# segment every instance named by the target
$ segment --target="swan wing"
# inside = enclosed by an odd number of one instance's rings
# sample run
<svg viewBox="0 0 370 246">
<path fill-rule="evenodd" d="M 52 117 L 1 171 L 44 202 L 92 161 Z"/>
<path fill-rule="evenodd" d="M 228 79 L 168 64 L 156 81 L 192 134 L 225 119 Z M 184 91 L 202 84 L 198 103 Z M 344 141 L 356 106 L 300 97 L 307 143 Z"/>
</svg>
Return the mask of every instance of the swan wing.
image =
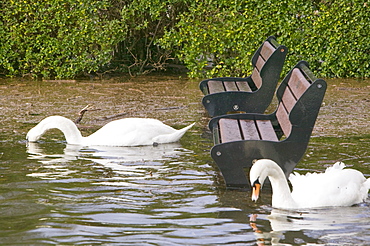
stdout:
<svg viewBox="0 0 370 246">
<path fill-rule="evenodd" d="M 158 120 L 154 119 L 144 118 L 127 118 L 119 120 L 113 121 L 107 124 L 97 131 L 88 137 L 87 136 L 87 141 L 89 145 L 99 145 L 122 146 L 129 146 L 150 145 L 155 142 L 162 143 L 174 142 L 179 140 L 171 141 L 175 139 L 168 137 L 165 139 L 169 141 L 160 141 L 162 140 L 159 136 L 165 137 L 166 136 L 171 136 L 171 134 L 174 134 L 179 131 L 171 127 Z"/>
<path fill-rule="evenodd" d="M 319 189 L 327 182 L 331 183 L 333 178 L 337 173 L 345 168 L 345 165 L 341 162 L 337 162 L 332 166 L 327 168 L 324 173 L 312 173 L 300 174 L 296 172 L 292 173 L 289 177 L 289 181 L 290 181 L 294 189 L 293 190 L 294 193 L 309 193 L 316 192 L 317 189 Z"/>
<path fill-rule="evenodd" d="M 349 206 L 364 201 L 368 194 L 367 181 L 361 172 L 353 169 L 344 169 L 345 165 L 342 163 L 337 163 L 330 167 L 323 173 L 308 173 L 305 175 L 301 175 L 294 172 L 289 179 L 291 182 L 293 187 L 292 196 L 295 201 L 303 207 L 341 206 Z"/>
</svg>

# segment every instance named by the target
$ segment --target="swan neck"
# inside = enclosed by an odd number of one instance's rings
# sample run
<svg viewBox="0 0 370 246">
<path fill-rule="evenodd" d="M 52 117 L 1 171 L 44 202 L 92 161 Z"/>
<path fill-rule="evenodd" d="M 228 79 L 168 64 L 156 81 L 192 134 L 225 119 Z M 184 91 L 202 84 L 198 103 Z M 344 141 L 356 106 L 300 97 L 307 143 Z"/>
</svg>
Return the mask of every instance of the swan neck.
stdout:
<svg viewBox="0 0 370 246">
<path fill-rule="evenodd" d="M 83 138 L 75 123 L 68 119 L 63 117 L 59 117 L 57 118 L 52 118 L 46 122 L 45 126 L 44 124 L 44 129 L 42 129 L 42 132 L 45 132 L 50 129 L 57 129 L 61 131 L 64 135 L 67 143 L 70 144 L 81 144 L 83 140 Z"/>
<path fill-rule="evenodd" d="M 272 189 L 272 203 L 273 207 L 278 207 L 293 208 L 297 207 L 297 205 L 292 196 L 291 193 L 287 180 L 284 174 L 281 169 L 273 168 L 270 173 L 269 178 L 271 183 Z"/>
</svg>

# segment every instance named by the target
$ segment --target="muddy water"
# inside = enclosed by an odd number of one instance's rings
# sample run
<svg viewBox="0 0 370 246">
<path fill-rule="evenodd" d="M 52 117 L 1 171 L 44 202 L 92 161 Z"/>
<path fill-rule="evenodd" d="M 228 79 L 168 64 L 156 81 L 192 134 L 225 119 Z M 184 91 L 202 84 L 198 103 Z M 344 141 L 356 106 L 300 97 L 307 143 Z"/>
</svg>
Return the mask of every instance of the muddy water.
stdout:
<svg viewBox="0 0 370 246">
<path fill-rule="evenodd" d="M 226 244 L 239 245 L 272 244 L 276 242 L 294 245 L 301 244 L 323 245 L 366 244 L 370 241 L 369 202 L 348 208 L 317 209 L 288 212 L 270 208 L 270 195 L 265 193 L 258 203 L 251 203 L 249 191 L 226 190 L 219 174 L 208 152 L 213 143 L 207 127 L 208 117 L 200 104 L 201 94 L 198 88 L 198 82 L 174 77 L 150 77 L 128 78 L 123 77 L 105 81 L 49 82 L 39 82 L 23 80 L 0 79 L 0 245 L 209 245 Z M 329 88 L 306 155 L 297 167 L 298 171 L 320 171 L 337 160 L 342 160 L 348 165 L 360 170 L 370 177 L 370 126 L 370 80 L 328 80 Z M 126 117 L 148 117 L 157 118 L 177 128 L 196 122 L 195 126 L 177 143 L 165 145 L 129 148 L 117 147 L 81 148 L 65 144 L 63 137 L 58 131 L 50 131 L 39 143 L 26 146 L 25 135 L 29 129 L 48 115 L 62 115 L 71 119 L 77 119 L 79 111 L 90 103 L 96 109 L 86 113 L 79 125 L 83 135 L 88 135 L 111 120 Z"/>
</svg>

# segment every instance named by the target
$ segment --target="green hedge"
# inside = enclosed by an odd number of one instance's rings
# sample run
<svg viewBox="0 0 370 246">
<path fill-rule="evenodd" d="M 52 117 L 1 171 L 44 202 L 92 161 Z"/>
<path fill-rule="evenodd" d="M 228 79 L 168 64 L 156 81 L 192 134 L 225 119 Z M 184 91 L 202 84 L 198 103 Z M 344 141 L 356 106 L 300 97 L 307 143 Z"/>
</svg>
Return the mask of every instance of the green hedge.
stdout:
<svg viewBox="0 0 370 246">
<path fill-rule="evenodd" d="M 250 60 L 253 53 L 265 38 L 271 35 L 276 36 L 279 43 L 286 45 L 289 49 L 284 73 L 299 60 L 307 60 L 317 75 L 324 77 L 370 77 L 370 26 L 370 3 L 357 0 L 304 1 L 300 0 L 249 0 L 221 0 L 216 2 L 195 0 L 154 0 L 150 1 L 136 0 L 27 0 L 18 1 L 10 0 L 0 2 L 0 73 L 11 76 L 28 75 L 46 78 L 72 78 L 85 73 L 107 72 L 111 69 L 132 74 L 142 74 L 149 71 L 165 69 L 169 63 L 182 63 L 188 68 L 190 77 L 245 76 L 251 72 Z"/>
<path fill-rule="evenodd" d="M 204 1 L 195 1 L 181 17 L 175 28 L 169 30 L 160 42 L 165 48 L 175 50 L 177 55 L 187 66 L 190 70 L 190 76 L 195 77 L 236 76 L 244 76 L 250 73 L 250 59 L 252 54 L 265 38 L 271 35 L 277 36 L 279 42 L 287 46 L 289 51 L 285 67 L 285 72 L 299 60 L 307 60 L 316 73 L 324 77 L 370 77 L 370 71 L 369 67 L 370 59 L 370 26 L 370 5 L 359 0 L 353 1 L 338 0 L 334 1 L 275 0 L 265 1 L 256 0 L 242 1 L 220 0 L 217 4 Z M 211 63 L 215 66 L 209 70 L 203 70 L 204 66 Z"/>
<path fill-rule="evenodd" d="M 109 18 L 107 10 L 110 3 L 106 0 L 101 1 L 93 0 L 9 0 L 2 3 L 2 14 L 0 18 L 0 65 L 7 75 L 25 75 L 29 74 L 33 76 L 64 78 L 73 77 L 83 72 L 95 71 L 110 61 L 113 56 L 112 48 L 121 38 L 123 33 L 120 29 L 120 21 Z"/>
</svg>

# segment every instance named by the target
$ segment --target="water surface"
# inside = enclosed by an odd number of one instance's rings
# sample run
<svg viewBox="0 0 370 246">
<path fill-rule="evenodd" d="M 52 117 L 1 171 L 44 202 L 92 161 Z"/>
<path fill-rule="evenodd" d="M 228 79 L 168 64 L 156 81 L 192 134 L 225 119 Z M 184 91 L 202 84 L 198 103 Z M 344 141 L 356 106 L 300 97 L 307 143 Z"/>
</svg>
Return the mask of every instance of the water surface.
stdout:
<svg viewBox="0 0 370 246">
<path fill-rule="evenodd" d="M 208 117 L 200 103 L 201 94 L 198 88 L 198 82 L 174 77 L 140 77 L 136 78 L 119 78 L 103 81 L 78 81 L 74 83 L 59 83 L 1 79 L 0 84 L 1 117 L 0 123 L 0 244 L 5 245 L 214 245 L 268 245 L 281 243 L 287 245 L 309 244 L 314 245 L 366 245 L 370 240 L 370 213 L 369 202 L 346 208 L 307 209 L 295 211 L 273 209 L 269 192 L 263 190 L 262 199 L 255 203 L 250 202 L 250 192 L 245 190 L 227 190 L 219 173 L 209 154 L 212 143 L 211 135 L 207 127 Z M 328 80 L 329 88 L 306 155 L 295 169 L 300 172 L 320 171 L 340 160 L 370 176 L 370 129 L 368 123 L 370 119 L 370 81 L 344 80 Z M 196 122 L 195 126 L 177 143 L 156 146 L 132 147 L 80 147 L 66 144 L 59 131 L 50 131 L 39 143 L 27 144 L 24 139 L 27 131 L 43 118 L 52 115 L 62 115 L 73 120 L 78 118 L 78 112 L 88 104 L 94 105 L 96 110 L 85 114 L 79 126 L 85 136 L 112 120 L 123 117 L 148 117 L 157 118 L 177 128 Z"/>
</svg>

